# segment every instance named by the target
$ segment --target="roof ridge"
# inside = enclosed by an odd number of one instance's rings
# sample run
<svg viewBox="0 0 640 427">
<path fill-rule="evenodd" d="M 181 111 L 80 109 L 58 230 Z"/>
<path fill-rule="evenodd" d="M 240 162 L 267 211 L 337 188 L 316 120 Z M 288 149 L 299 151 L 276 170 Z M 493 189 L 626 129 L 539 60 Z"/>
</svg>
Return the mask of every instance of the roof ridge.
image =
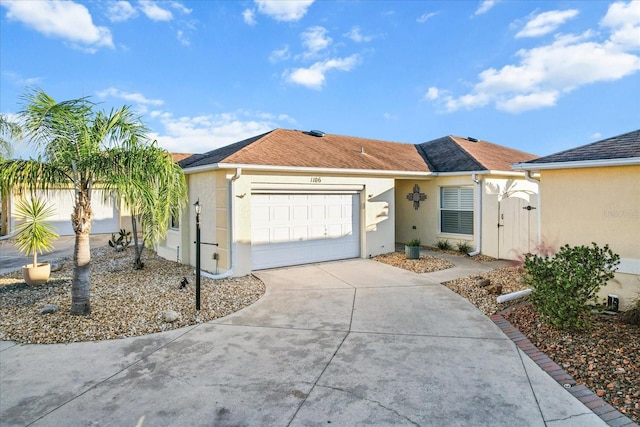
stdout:
<svg viewBox="0 0 640 427">
<path fill-rule="evenodd" d="M 453 135 L 448 135 L 447 138 L 451 139 L 457 147 L 465 153 L 472 160 L 483 168 L 482 170 L 490 170 L 471 153 L 460 144 L 455 138 L 462 139 L 464 138 Z M 473 143 L 483 142 L 487 142 L 482 140 L 478 140 L 478 141 Z M 491 144 L 494 145 L 496 144 Z"/>
<path fill-rule="evenodd" d="M 281 128 L 276 128 L 259 135 L 247 139 L 252 139 L 254 140 L 242 146 L 237 150 L 235 150 L 227 155 L 222 159 L 221 159 L 219 163 L 223 163 L 225 159 L 234 155 L 241 152 L 247 152 L 252 151 L 251 149 L 255 146 L 264 141 L 270 139 L 270 138 L 274 132 L 282 130 Z"/>
</svg>

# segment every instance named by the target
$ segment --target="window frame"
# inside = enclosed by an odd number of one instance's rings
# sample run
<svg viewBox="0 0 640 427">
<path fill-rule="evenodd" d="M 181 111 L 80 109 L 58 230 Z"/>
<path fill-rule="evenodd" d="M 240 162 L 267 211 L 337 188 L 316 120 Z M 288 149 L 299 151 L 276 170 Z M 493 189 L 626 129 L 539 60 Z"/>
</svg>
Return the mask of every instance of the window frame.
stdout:
<svg viewBox="0 0 640 427">
<path fill-rule="evenodd" d="M 442 234 L 449 234 L 465 236 L 473 236 L 475 231 L 475 196 L 472 186 L 441 186 L 439 189 L 438 217 L 439 231 Z M 451 212 L 455 213 L 453 220 L 458 223 L 455 229 L 445 227 L 443 212 Z M 455 206 L 450 205 L 446 207 L 446 203 L 452 203 L 451 194 L 446 195 L 445 192 L 452 190 L 456 190 L 455 202 Z M 471 217 L 469 222 L 468 216 L 469 212 Z M 463 196 L 463 191 L 466 193 Z M 463 213 L 468 214 L 463 216 Z M 449 218 L 450 222 L 453 219 Z M 465 226 L 464 222 L 468 223 Z"/>
</svg>

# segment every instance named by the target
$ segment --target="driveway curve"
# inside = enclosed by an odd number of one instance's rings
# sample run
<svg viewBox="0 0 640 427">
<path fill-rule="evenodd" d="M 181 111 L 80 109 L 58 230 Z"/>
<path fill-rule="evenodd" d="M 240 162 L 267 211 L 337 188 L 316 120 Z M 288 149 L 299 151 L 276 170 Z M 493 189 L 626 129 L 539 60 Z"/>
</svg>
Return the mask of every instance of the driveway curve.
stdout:
<svg viewBox="0 0 640 427">
<path fill-rule="evenodd" d="M 442 275 L 413 273 L 369 260 L 357 259 L 256 272 L 268 288 L 264 296 L 254 304 L 234 314 L 208 323 L 148 336 L 101 342 L 46 345 L 18 345 L 8 342 L 0 342 L 0 426 L 24 425 L 141 426 L 344 426 L 361 425 L 462 426 L 605 426 L 603 421 L 559 385 L 524 354 L 488 318 L 467 301 L 438 283 Z"/>
</svg>

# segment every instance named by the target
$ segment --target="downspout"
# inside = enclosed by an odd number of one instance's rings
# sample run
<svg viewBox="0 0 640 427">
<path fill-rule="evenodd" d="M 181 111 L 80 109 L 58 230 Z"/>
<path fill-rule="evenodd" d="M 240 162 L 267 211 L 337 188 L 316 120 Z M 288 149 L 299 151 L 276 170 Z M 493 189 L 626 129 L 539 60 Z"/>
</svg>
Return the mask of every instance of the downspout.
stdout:
<svg viewBox="0 0 640 427">
<path fill-rule="evenodd" d="M 229 203 L 228 222 L 229 232 L 228 234 L 229 238 L 228 245 L 231 262 L 231 266 L 228 270 L 221 274 L 216 275 L 205 272 L 201 272 L 201 275 L 214 280 L 227 278 L 233 275 L 236 264 L 235 236 L 235 232 L 233 226 L 233 214 L 235 211 L 235 181 L 241 177 L 242 173 L 242 168 L 238 167 L 234 175 L 227 178 L 229 181 Z"/>
<path fill-rule="evenodd" d="M 531 182 L 536 184 L 538 188 L 537 197 L 538 201 L 537 218 L 538 227 L 537 244 L 538 248 L 542 245 L 541 222 L 541 208 L 540 185 L 540 180 L 533 177 L 531 170 L 525 170 L 525 177 L 527 181 Z"/>
<path fill-rule="evenodd" d="M 482 212 L 483 208 L 482 203 L 482 180 L 477 178 L 476 173 L 472 173 L 472 181 L 476 184 L 478 205 L 478 232 L 476 238 L 476 249 L 466 255 L 470 256 L 475 256 L 481 253 L 482 235 Z"/>
</svg>

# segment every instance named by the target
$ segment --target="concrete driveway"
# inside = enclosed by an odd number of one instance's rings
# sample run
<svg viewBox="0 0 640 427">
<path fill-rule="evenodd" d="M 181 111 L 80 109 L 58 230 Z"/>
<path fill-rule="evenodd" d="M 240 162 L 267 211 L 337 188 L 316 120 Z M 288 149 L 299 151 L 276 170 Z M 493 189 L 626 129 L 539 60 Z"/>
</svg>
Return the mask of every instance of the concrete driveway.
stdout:
<svg viewBox="0 0 640 427">
<path fill-rule="evenodd" d="M 369 260 L 358 259 L 257 272 L 268 288 L 265 296 L 251 306 L 225 318 L 196 326 L 143 337 L 110 341 L 56 345 L 18 345 L 2 341 L 0 349 L 0 425 L 80 426 L 311 426 L 396 425 L 445 426 L 599 426 L 605 423 L 551 378 L 514 345 L 494 323 L 464 299 L 440 284 L 428 274 L 415 274 Z"/>
</svg>

